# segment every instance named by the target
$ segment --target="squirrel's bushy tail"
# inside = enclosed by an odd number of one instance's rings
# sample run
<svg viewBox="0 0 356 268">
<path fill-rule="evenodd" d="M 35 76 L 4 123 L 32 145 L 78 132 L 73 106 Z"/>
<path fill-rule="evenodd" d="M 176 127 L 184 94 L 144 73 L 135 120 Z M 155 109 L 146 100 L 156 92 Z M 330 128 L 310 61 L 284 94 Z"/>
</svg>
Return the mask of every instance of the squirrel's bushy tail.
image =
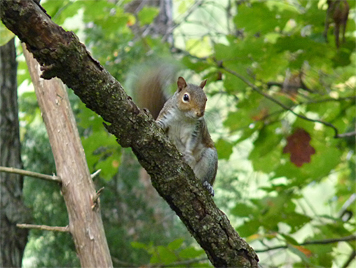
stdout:
<svg viewBox="0 0 356 268">
<path fill-rule="evenodd" d="M 134 100 L 139 107 L 148 109 L 152 115 L 154 119 L 156 119 L 168 98 L 170 86 L 172 85 L 176 78 L 179 67 L 172 63 L 167 63 L 167 61 L 161 60 L 156 60 L 154 61 L 150 61 L 135 67 L 131 70 L 126 83 Z"/>
</svg>

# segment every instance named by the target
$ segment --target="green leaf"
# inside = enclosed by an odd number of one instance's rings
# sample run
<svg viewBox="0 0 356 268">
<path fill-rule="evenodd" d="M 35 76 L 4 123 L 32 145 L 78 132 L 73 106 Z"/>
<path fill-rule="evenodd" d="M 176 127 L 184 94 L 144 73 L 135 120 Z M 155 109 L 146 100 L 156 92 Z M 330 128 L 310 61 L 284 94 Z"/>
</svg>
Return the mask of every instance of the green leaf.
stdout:
<svg viewBox="0 0 356 268">
<path fill-rule="evenodd" d="M 280 163 L 281 150 L 280 142 L 282 139 L 282 135 L 276 134 L 276 129 L 281 128 L 281 124 L 277 123 L 261 129 L 257 138 L 254 142 L 254 147 L 249 156 L 249 158 L 252 162 L 255 171 L 262 171 L 266 173 L 272 172 Z"/>
<path fill-rule="evenodd" d="M 235 215 L 239 217 L 248 217 L 255 213 L 256 211 L 256 209 L 244 203 L 237 203 L 234 208 L 229 211 L 234 215 Z"/>
<path fill-rule="evenodd" d="M 176 250 L 181 247 L 184 241 L 184 240 L 185 239 L 179 238 L 173 241 L 168 244 L 168 248 L 171 250 Z"/>
<path fill-rule="evenodd" d="M 285 234 L 281 234 L 281 235 L 287 242 L 288 243 L 292 244 L 293 245 L 299 245 L 299 244 L 294 238 L 290 236 Z"/>
<path fill-rule="evenodd" d="M 78 124 L 81 127 L 85 129 L 90 128 L 94 131 L 103 131 L 103 124 L 104 120 L 94 112 L 85 106 L 83 102 L 79 102 L 78 107 L 79 113 L 77 114 Z"/>
<path fill-rule="evenodd" d="M 302 228 L 305 224 L 309 223 L 312 219 L 309 217 L 305 215 L 295 212 L 291 212 L 287 214 L 286 214 L 285 218 L 282 221 L 289 225 L 291 228 L 291 233 L 294 233 Z"/>
<path fill-rule="evenodd" d="M 240 226 L 236 229 L 236 230 L 241 237 L 247 237 L 252 235 L 258 233 L 258 230 L 262 224 L 261 223 L 259 220 L 255 219 L 250 219 L 252 220 L 244 221 L 244 223 Z"/>
<path fill-rule="evenodd" d="M 237 94 L 243 92 L 247 87 L 246 83 L 244 82 L 239 78 L 229 73 L 226 73 L 224 70 L 225 75 L 226 75 L 224 80 L 223 81 L 226 92 L 232 94 Z M 241 65 L 242 70 L 241 71 L 241 72 L 244 76 L 246 73 L 246 69 Z"/>
<path fill-rule="evenodd" d="M 289 66 L 290 62 L 287 57 L 286 53 L 282 52 L 283 53 L 277 52 L 275 47 L 266 46 L 266 48 L 265 55 L 258 60 L 258 65 L 255 71 L 256 75 L 257 78 L 266 81 L 273 81 L 277 75 L 278 76 L 281 73 L 285 73 L 285 71 Z M 270 67 L 273 66 L 273 68 Z"/>
<path fill-rule="evenodd" d="M 254 2 L 250 7 L 246 4 L 239 5 L 237 14 L 234 18 L 235 26 L 240 29 L 243 28 L 247 33 L 252 34 L 263 34 L 280 30 L 284 28 L 288 20 L 294 16 L 298 14 L 298 10 L 290 5 L 273 1 L 268 2 Z"/>
<path fill-rule="evenodd" d="M 159 14 L 159 9 L 155 7 L 149 7 L 145 6 L 139 11 L 137 15 L 141 25 L 149 24 L 153 22 L 154 18 Z"/>
<path fill-rule="evenodd" d="M 148 247 L 146 244 L 134 241 L 132 243 L 131 241 L 131 245 L 133 248 L 140 249 L 147 249 Z"/>
<path fill-rule="evenodd" d="M 80 1 L 85 9 L 84 12 L 84 20 L 86 23 L 91 22 L 99 23 L 110 18 L 112 16 L 108 16 L 110 12 L 111 9 L 116 9 L 116 5 L 108 1 L 92 1 L 89 6 L 85 0 L 84 1 Z"/>
<path fill-rule="evenodd" d="M 173 252 L 165 247 L 161 246 L 158 246 L 155 250 L 153 255 L 150 260 L 150 263 L 154 264 L 157 263 L 166 264 L 170 264 L 176 261 L 177 261 L 177 257 L 174 252 Z"/>
<path fill-rule="evenodd" d="M 219 139 L 215 144 L 216 148 L 217 148 L 218 154 L 219 159 L 229 159 L 233 151 L 233 145 L 229 142 L 223 139 Z"/>
<path fill-rule="evenodd" d="M 255 127 L 251 124 L 255 123 L 253 117 L 258 114 L 257 110 L 263 98 L 262 96 L 252 91 L 248 91 L 247 93 L 243 94 L 241 100 L 238 102 L 237 107 L 238 110 L 229 112 L 227 119 L 223 122 L 224 126 L 228 128 L 232 132 L 240 130 L 247 131 L 248 133 L 252 133 L 256 131 Z M 249 130 L 252 129 L 252 132 Z"/>
<path fill-rule="evenodd" d="M 11 31 L 7 29 L 5 25 L 0 21 L 0 46 L 2 46 L 9 42 L 11 39 L 15 37 L 15 36 Z"/>
<path fill-rule="evenodd" d="M 206 253 L 201 249 L 197 249 L 193 247 L 187 247 L 179 252 L 179 257 L 185 259 L 189 259 L 196 258 Z"/>
<path fill-rule="evenodd" d="M 193 70 L 198 73 L 204 71 L 209 68 L 213 67 L 215 66 L 206 62 L 196 61 L 195 61 L 190 57 L 186 56 L 184 57 L 183 57 L 181 62 L 188 68 Z"/>
<path fill-rule="evenodd" d="M 315 42 L 309 38 L 295 35 L 291 36 L 286 36 L 278 39 L 275 45 L 276 51 L 278 53 L 282 53 L 286 51 L 291 52 L 290 57 L 293 60 L 289 60 L 289 67 L 293 69 L 300 69 L 303 65 L 305 61 L 308 61 L 308 64 L 321 68 L 329 65 L 328 69 L 332 64 L 332 58 L 337 52 L 324 43 Z"/>
<path fill-rule="evenodd" d="M 106 180 L 110 180 L 118 171 L 121 161 L 121 154 L 117 153 L 115 153 L 113 154 L 105 159 L 106 160 L 101 161 L 95 166 L 97 169 L 101 169 L 101 174 L 100 172 L 101 177 L 105 178 Z"/>
</svg>

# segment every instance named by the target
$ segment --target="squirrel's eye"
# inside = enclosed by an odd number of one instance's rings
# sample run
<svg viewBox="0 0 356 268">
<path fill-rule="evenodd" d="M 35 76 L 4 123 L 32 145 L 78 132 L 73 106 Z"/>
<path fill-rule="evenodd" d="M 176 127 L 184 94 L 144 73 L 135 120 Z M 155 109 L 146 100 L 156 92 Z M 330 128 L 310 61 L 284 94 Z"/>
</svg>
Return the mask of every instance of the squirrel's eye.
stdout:
<svg viewBox="0 0 356 268">
<path fill-rule="evenodd" d="M 183 97 L 183 101 L 185 102 L 189 102 L 189 94 L 185 93 Z"/>
</svg>

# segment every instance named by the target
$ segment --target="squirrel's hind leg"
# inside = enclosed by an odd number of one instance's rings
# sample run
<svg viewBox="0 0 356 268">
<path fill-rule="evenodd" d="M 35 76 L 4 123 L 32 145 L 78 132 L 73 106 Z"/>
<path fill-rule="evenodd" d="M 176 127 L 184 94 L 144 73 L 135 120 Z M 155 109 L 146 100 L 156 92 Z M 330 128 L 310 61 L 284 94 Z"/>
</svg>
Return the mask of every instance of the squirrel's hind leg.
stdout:
<svg viewBox="0 0 356 268">
<path fill-rule="evenodd" d="M 202 181 L 204 187 L 209 191 L 212 196 L 214 196 L 214 191 L 212 186 L 215 180 L 217 169 L 218 156 L 215 148 L 206 148 L 202 154 L 201 158 L 200 159 L 196 164 L 193 170 L 194 170 L 195 175 Z"/>
</svg>

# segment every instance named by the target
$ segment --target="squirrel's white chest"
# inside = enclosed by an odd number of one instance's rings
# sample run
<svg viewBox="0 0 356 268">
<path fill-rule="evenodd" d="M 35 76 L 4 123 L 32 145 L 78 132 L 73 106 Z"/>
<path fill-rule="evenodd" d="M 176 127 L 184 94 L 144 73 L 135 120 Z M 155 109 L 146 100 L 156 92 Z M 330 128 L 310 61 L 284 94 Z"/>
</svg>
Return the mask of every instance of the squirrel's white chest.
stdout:
<svg viewBox="0 0 356 268">
<path fill-rule="evenodd" d="M 171 118 L 167 134 L 169 138 L 176 146 L 178 150 L 182 153 L 184 152 L 196 128 L 196 124 L 195 120 L 189 119 L 183 116 L 185 115 L 178 116 L 178 114 L 175 114 L 175 116 Z"/>
<path fill-rule="evenodd" d="M 173 124 L 169 127 L 168 134 L 169 139 L 175 144 L 177 148 L 180 152 L 184 152 L 185 149 L 195 129 L 195 125 L 189 124 L 185 124 L 181 122 L 180 124 Z"/>
</svg>

